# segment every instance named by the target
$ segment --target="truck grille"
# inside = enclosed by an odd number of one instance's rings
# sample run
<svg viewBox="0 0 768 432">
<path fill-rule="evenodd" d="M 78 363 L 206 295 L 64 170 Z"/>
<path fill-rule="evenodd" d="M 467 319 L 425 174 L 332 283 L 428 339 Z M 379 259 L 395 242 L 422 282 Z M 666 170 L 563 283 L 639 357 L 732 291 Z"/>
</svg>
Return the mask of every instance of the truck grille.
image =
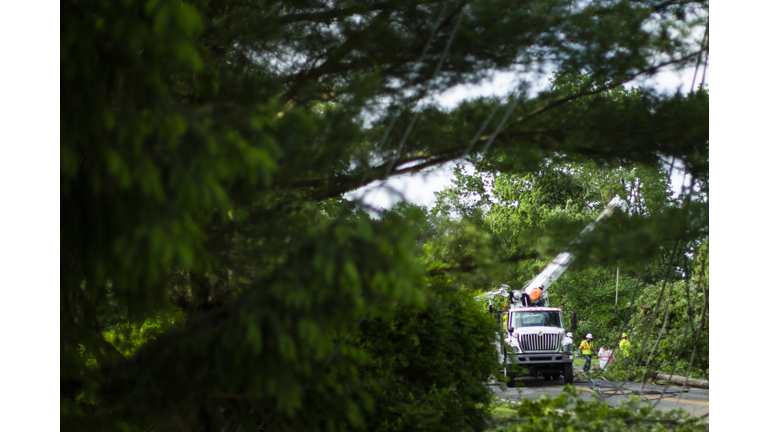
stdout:
<svg viewBox="0 0 768 432">
<path fill-rule="evenodd" d="M 520 335 L 520 345 L 523 351 L 551 351 L 558 350 L 559 334 L 545 334 L 541 335 L 529 334 Z"/>
</svg>

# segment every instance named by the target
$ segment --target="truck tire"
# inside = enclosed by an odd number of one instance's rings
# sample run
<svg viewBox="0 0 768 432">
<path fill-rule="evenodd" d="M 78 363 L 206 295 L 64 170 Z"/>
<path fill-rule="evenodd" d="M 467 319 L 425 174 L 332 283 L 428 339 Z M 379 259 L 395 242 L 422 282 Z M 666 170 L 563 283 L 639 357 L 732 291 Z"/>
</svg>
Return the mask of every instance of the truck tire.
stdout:
<svg viewBox="0 0 768 432">
<path fill-rule="evenodd" d="M 509 381 L 507 381 L 506 386 L 509 388 L 511 388 L 515 386 L 515 378 L 513 374 L 509 374 L 511 375 L 508 375 Z"/>
<path fill-rule="evenodd" d="M 506 376 L 509 380 L 506 384 L 508 388 L 514 387 L 515 383 L 515 378 L 514 373 L 509 366 L 505 369 L 505 374 Z"/>
<path fill-rule="evenodd" d="M 574 380 L 573 377 L 573 367 L 571 363 L 569 363 L 565 365 L 564 364 L 563 373 L 564 384 L 572 384 Z"/>
</svg>

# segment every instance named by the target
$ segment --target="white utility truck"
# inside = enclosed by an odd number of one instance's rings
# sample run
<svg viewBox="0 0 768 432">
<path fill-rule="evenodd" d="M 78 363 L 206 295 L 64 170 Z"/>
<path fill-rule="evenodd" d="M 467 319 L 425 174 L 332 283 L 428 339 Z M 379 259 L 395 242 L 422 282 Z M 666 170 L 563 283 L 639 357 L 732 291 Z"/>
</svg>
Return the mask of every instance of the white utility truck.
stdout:
<svg viewBox="0 0 768 432">
<path fill-rule="evenodd" d="M 514 376 L 543 376 L 545 380 L 557 379 L 562 375 L 565 383 L 573 383 L 573 340 L 566 335 L 562 308 L 550 307 L 548 297 L 548 289 L 565 271 L 576 257 L 567 250 L 562 252 L 532 280 L 520 290 L 511 291 L 507 285 L 477 297 L 480 301 L 488 301 L 490 310 L 497 318 L 502 329 L 497 346 L 502 370 L 509 380 L 506 384 L 510 387 L 514 386 Z M 587 226 L 572 244 L 578 244 L 584 235 L 595 229 L 600 223 L 612 215 L 616 208 L 626 212 L 627 204 L 619 196 L 615 196 L 607 205 L 599 217 Z M 508 303 L 504 310 L 494 310 L 493 299 L 498 295 L 503 296 Z M 572 331 L 576 326 L 576 313 L 571 311 L 571 321 Z M 512 370 L 516 362 L 519 366 Z"/>
</svg>

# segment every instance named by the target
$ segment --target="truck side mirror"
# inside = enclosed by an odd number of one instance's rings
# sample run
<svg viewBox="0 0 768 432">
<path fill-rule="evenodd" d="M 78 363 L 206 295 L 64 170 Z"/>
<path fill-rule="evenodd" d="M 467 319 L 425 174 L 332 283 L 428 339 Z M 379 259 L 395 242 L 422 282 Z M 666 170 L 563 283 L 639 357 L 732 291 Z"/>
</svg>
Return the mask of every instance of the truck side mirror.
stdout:
<svg viewBox="0 0 768 432">
<path fill-rule="evenodd" d="M 571 312 L 571 331 L 576 331 L 577 325 L 577 319 L 576 312 Z"/>
</svg>

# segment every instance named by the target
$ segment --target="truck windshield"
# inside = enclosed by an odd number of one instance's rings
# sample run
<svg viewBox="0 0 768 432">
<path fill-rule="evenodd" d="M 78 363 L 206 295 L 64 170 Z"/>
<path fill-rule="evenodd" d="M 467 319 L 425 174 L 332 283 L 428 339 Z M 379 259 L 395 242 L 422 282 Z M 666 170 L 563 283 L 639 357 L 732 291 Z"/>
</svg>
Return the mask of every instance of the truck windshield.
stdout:
<svg viewBox="0 0 768 432">
<path fill-rule="evenodd" d="M 527 311 L 523 312 L 514 312 L 512 315 L 512 321 L 511 326 L 515 328 L 525 327 L 540 326 L 563 327 L 562 324 L 561 315 L 559 311 Z"/>
</svg>

